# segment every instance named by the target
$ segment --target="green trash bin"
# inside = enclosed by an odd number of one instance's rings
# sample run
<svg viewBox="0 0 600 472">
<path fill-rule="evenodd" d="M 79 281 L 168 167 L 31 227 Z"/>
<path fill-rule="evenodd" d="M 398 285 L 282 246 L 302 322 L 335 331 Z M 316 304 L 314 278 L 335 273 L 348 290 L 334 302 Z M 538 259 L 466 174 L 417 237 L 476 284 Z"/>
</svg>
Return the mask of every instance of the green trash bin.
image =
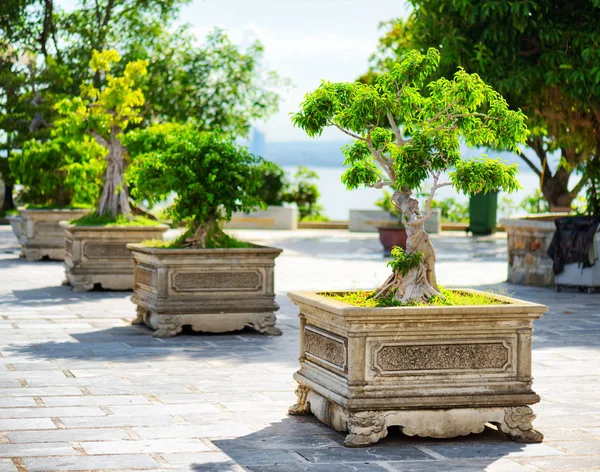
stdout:
<svg viewBox="0 0 600 472">
<path fill-rule="evenodd" d="M 472 196 L 469 203 L 469 227 L 466 229 L 474 235 L 489 235 L 495 233 L 496 229 L 497 208 L 498 200 L 498 191 L 486 193 L 479 193 Z"/>
</svg>

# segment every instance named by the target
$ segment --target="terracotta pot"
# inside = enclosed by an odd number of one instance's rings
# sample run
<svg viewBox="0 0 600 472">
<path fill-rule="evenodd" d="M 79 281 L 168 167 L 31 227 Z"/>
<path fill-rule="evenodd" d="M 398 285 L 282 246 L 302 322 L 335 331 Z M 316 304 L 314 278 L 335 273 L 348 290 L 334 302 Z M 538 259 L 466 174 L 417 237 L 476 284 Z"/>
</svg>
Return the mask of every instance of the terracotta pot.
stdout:
<svg viewBox="0 0 600 472">
<path fill-rule="evenodd" d="M 389 255 L 394 245 L 395 246 L 399 246 L 406 250 L 407 235 L 406 231 L 404 227 L 394 226 L 387 227 L 378 227 L 380 241 L 383 246 L 385 255 Z"/>
</svg>

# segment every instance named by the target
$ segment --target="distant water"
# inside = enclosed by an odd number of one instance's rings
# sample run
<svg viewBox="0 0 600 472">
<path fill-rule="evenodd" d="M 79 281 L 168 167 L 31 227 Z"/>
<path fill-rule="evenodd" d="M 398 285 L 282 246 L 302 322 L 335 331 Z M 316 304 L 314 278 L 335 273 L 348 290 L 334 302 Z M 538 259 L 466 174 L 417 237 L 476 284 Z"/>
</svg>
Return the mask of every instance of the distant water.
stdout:
<svg viewBox="0 0 600 472">
<path fill-rule="evenodd" d="M 361 188 L 356 190 L 347 190 L 340 179 L 344 169 L 340 167 L 311 167 L 319 176 L 318 184 L 321 195 L 319 203 L 323 206 L 325 216 L 333 220 L 348 220 L 350 209 L 377 209 L 375 202 L 383 196 L 382 190 Z M 539 178 L 534 172 L 521 172 L 518 177 L 523 189 L 513 194 L 507 195 L 513 200 L 515 208 L 510 213 L 515 216 L 525 212 L 515 209 L 525 196 L 530 195 L 539 187 Z M 443 187 L 436 192 L 435 198 L 439 200 L 453 196 L 458 202 L 468 203 L 468 197 L 458 193 L 451 187 Z M 283 166 L 287 173 L 293 174 L 297 168 L 292 166 Z M 423 188 L 431 188 L 431 182 Z M 500 193 L 499 201 L 505 193 Z M 499 217 L 512 215 L 499 215 Z"/>
</svg>

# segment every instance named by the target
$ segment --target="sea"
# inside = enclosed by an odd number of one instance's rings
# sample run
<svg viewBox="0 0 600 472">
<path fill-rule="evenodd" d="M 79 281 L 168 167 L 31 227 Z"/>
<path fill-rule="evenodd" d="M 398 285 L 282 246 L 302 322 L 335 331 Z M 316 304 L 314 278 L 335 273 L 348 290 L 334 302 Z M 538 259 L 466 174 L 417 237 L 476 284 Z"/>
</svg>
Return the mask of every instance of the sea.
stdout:
<svg viewBox="0 0 600 472">
<path fill-rule="evenodd" d="M 363 188 L 349 191 L 341 181 L 341 176 L 345 169 L 341 167 L 316 167 L 306 166 L 317 173 L 319 177 L 318 186 L 320 194 L 319 203 L 324 209 L 323 214 L 331 220 L 348 220 L 350 209 L 370 210 L 377 209 L 375 202 L 383 197 L 383 191 L 379 189 Z M 527 196 L 532 195 L 539 186 L 539 177 L 533 172 L 520 172 L 518 179 L 523 189 L 512 194 L 500 193 L 498 218 L 514 216 L 519 216 L 527 212 L 518 208 L 521 201 Z M 452 197 L 458 202 L 468 205 L 469 197 L 459 193 L 451 187 L 443 187 L 436 192 L 435 199 L 440 200 Z M 282 166 L 287 173 L 292 176 L 298 167 L 292 166 Z M 426 182 L 423 186 L 423 190 L 426 191 L 431 188 L 431 182 Z"/>
</svg>

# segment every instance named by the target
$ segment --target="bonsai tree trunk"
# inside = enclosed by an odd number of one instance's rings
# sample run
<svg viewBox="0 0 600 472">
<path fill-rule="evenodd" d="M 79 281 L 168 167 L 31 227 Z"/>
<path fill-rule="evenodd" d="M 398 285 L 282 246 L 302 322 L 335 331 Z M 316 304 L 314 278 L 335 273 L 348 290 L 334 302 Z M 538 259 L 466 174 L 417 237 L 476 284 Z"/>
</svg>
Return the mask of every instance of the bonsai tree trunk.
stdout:
<svg viewBox="0 0 600 472">
<path fill-rule="evenodd" d="M 407 241 L 406 254 L 414 254 L 420 252 L 422 256 L 416 267 L 410 269 L 403 275 L 399 270 L 394 272 L 376 292 L 375 298 L 393 295 L 395 299 L 405 304 L 413 302 L 425 302 L 434 296 L 442 296 L 438 287 L 435 274 L 435 250 L 424 227 L 424 223 L 430 218 L 433 213 L 429 208 L 425 216 L 420 215 L 418 201 L 410 196 L 410 192 L 406 193 L 395 192 L 391 201 L 402 214 L 407 234 Z"/>
<path fill-rule="evenodd" d="M 185 241 L 186 245 L 194 249 L 202 248 L 201 249 L 206 248 L 206 243 L 209 236 L 218 240 L 218 236 L 222 231 L 218 224 L 217 218 L 214 216 L 209 216 L 205 222 L 194 221 L 193 227 L 193 236 Z"/>
<path fill-rule="evenodd" d="M 111 130 L 111 137 L 108 141 L 96 135 L 95 136 L 100 143 L 108 149 L 108 153 L 106 157 L 107 163 L 107 167 L 104 179 L 104 186 L 98 207 L 97 215 L 109 215 L 116 217 L 119 215 L 125 215 L 129 220 L 131 216 L 128 189 L 123 179 L 123 175 L 125 164 L 125 157 L 126 151 L 118 136 L 121 132 L 120 128 L 113 126 Z"/>
</svg>

